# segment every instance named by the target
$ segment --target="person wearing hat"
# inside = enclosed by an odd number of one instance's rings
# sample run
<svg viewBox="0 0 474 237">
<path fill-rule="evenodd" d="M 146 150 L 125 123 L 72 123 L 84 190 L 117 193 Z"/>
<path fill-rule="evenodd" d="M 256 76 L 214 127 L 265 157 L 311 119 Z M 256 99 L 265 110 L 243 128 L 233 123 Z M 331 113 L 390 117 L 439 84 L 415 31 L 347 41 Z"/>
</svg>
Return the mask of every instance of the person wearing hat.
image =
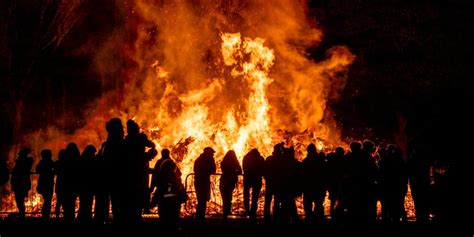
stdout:
<svg viewBox="0 0 474 237">
<path fill-rule="evenodd" d="M 197 198 L 197 202 L 196 219 L 205 220 L 205 216 L 207 201 L 211 200 L 210 199 L 210 183 L 211 185 L 210 176 L 216 173 L 216 166 L 214 156 L 215 151 L 210 147 L 206 147 L 201 155 L 195 160 L 194 165 L 194 184 Z"/>
</svg>

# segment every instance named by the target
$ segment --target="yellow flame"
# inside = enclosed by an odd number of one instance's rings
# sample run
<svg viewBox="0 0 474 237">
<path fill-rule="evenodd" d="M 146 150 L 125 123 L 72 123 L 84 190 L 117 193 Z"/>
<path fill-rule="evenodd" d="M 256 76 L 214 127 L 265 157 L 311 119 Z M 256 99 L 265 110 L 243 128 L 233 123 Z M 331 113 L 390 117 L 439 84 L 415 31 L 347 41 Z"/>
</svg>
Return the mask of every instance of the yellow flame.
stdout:
<svg viewBox="0 0 474 237">
<path fill-rule="evenodd" d="M 258 148 L 264 156 L 269 156 L 273 143 L 284 141 L 290 145 L 299 145 L 317 141 L 317 137 L 324 138 L 318 142 L 318 148 L 340 144 L 338 129 L 326 114 L 326 103 L 332 87 L 342 88 L 345 81 L 345 72 L 354 58 L 347 47 L 338 46 L 328 50 L 326 58 L 318 63 L 310 59 L 305 51 L 322 40 L 322 32 L 308 19 L 304 1 L 285 0 L 265 1 L 228 1 L 212 0 L 184 1 L 164 0 L 160 1 L 136 0 L 132 4 L 137 16 L 137 25 L 126 29 L 116 29 L 95 61 L 101 74 L 110 77 L 111 72 L 121 72 L 123 68 L 113 68 L 117 51 L 125 47 L 133 49 L 121 56 L 137 64 L 127 81 L 124 89 L 106 93 L 97 103 L 87 120 L 88 124 L 70 136 L 53 127 L 25 137 L 26 144 L 51 148 L 56 153 L 70 141 L 75 141 L 82 148 L 91 143 L 99 147 L 106 137 L 104 123 L 112 117 L 121 117 L 122 121 L 134 117 L 141 127 L 155 143 L 158 149 L 169 148 L 180 167 L 184 176 L 192 172 L 193 162 L 206 146 L 212 146 L 216 151 L 217 164 L 227 150 L 234 149 L 240 159 L 252 148 Z M 130 39 L 129 34 L 137 36 L 132 43 L 120 39 L 121 33 L 124 39 Z M 156 28 L 157 35 L 150 33 L 150 28 Z M 299 152 L 298 159 L 303 158 L 304 152 Z"/>
<path fill-rule="evenodd" d="M 275 57 L 272 50 L 264 45 L 265 41 L 260 38 L 253 39 L 249 38 L 242 39 L 239 33 L 221 33 L 221 46 L 222 57 L 225 65 L 231 69 L 231 80 L 241 80 L 241 83 L 248 83 L 249 87 L 245 110 L 237 112 L 231 107 L 223 107 L 223 117 L 214 122 L 210 117 L 210 112 L 206 104 L 219 94 L 226 82 L 215 77 L 207 87 L 200 89 L 192 90 L 185 94 L 175 98 L 183 107 L 178 117 L 167 121 L 169 114 L 160 114 L 165 120 L 159 120 L 163 126 L 154 126 L 153 131 L 164 131 L 162 135 L 154 141 L 161 146 L 177 144 L 184 138 L 192 138 L 193 142 L 187 145 L 187 153 L 180 157 L 180 167 L 184 176 L 192 172 L 192 163 L 205 146 L 211 146 L 216 149 L 218 160 L 228 149 L 233 149 L 241 159 L 248 150 L 255 147 L 268 154 L 272 142 L 268 114 L 269 105 L 266 93 L 267 88 L 273 80 L 268 76 Z M 168 81 L 162 100 L 161 107 L 170 104 L 175 93 L 175 87 L 171 86 L 172 82 Z M 167 78 L 167 74 L 156 60 L 151 66 L 158 72 L 152 80 L 162 77 Z M 143 121 L 148 119 L 142 113 L 138 113 L 137 120 Z"/>
</svg>

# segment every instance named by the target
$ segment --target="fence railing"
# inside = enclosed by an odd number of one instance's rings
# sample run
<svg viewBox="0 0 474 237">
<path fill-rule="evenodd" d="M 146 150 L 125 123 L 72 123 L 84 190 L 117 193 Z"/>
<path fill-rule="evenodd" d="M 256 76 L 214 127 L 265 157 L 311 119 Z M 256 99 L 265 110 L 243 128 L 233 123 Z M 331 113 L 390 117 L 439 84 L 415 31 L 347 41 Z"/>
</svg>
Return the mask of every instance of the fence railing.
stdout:
<svg viewBox="0 0 474 237">
<path fill-rule="evenodd" d="M 211 195 L 210 200 L 207 205 L 206 215 L 222 215 L 222 200 L 219 188 L 219 180 L 222 174 L 218 173 L 219 174 L 211 175 Z M 194 188 L 194 173 L 191 173 L 186 176 L 184 184 L 189 198 L 184 206 L 184 215 L 194 215 L 196 209 L 197 203 L 196 192 Z M 244 216 L 245 212 L 243 200 L 243 176 L 239 175 L 238 181 L 234 190 L 233 195 L 231 210 L 231 216 Z M 262 188 L 259 198 L 259 209 L 262 209 L 258 213 L 259 215 L 263 215 L 264 192 L 264 188 Z"/>
<path fill-rule="evenodd" d="M 28 196 L 25 202 L 26 214 L 31 215 L 40 215 L 43 204 L 42 196 L 36 192 L 36 188 L 39 174 L 35 173 L 31 173 L 30 177 L 32 185 Z M 222 200 L 219 188 L 219 181 L 221 174 L 216 174 L 211 176 L 211 198 L 207 205 L 206 215 L 220 215 L 222 212 Z M 194 215 L 196 209 L 197 203 L 196 193 L 194 187 L 194 173 L 189 173 L 185 178 L 184 183 L 188 198 L 184 205 L 182 213 L 185 216 L 190 216 Z M 6 215 L 18 212 L 15 201 L 14 194 L 11 190 L 10 182 L 6 183 L 2 189 L 4 190 L 0 193 L 2 200 L 2 205 L 0 209 L 0 215 Z M 233 193 L 232 208 L 231 215 L 236 216 L 244 216 L 245 214 L 243 199 L 243 176 L 239 175 L 238 181 L 235 189 Z M 405 200 L 405 208 L 407 211 L 408 218 L 414 218 L 414 212 L 413 201 L 409 190 Z M 264 178 L 258 201 L 258 207 L 257 216 L 263 216 L 265 185 Z M 297 197 L 296 201 L 299 215 L 304 216 L 303 201 L 301 197 Z M 324 203 L 325 215 L 329 215 L 330 203 L 327 194 Z M 53 196 L 51 212 L 54 216 L 56 204 L 56 193 Z M 155 215 L 157 214 L 157 210 L 155 207 L 150 214 Z M 76 200 L 76 213 L 78 210 L 79 204 L 79 200 Z M 378 206 L 378 214 L 380 217 L 380 203 Z"/>
<path fill-rule="evenodd" d="M 222 215 L 222 200 L 219 188 L 219 179 L 222 174 L 219 173 L 211 176 L 211 195 L 210 200 L 207 205 L 206 215 Z M 231 216 L 244 216 L 246 215 L 244 207 L 243 192 L 244 189 L 243 184 L 243 175 L 239 175 L 237 184 L 234 190 L 231 209 Z M 185 178 L 185 188 L 190 198 L 186 203 L 184 207 L 184 213 L 187 215 L 194 215 L 196 208 L 196 194 L 194 188 L 194 173 L 190 173 Z M 262 187 L 259 196 L 257 205 L 258 207 L 257 216 L 263 216 L 264 207 L 265 185 L 265 179 L 262 179 Z M 302 197 L 297 197 L 296 200 L 298 215 L 304 216 L 303 199 Z M 325 215 L 330 216 L 330 202 L 327 194 L 323 205 L 325 210 Z"/>
</svg>

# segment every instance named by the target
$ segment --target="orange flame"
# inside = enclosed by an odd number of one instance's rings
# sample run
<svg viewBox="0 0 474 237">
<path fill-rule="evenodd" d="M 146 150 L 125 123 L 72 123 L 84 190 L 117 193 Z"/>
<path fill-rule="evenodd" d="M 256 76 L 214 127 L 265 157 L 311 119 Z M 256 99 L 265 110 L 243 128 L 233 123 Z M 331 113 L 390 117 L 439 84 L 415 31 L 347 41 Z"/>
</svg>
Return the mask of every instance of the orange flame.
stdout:
<svg viewBox="0 0 474 237">
<path fill-rule="evenodd" d="M 113 72 L 125 71 L 125 88 L 107 93 L 87 110 L 87 124 L 70 135 L 51 127 L 26 136 L 23 145 L 32 144 L 38 156 L 40 148 L 47 147 L 56 152 L 72 140 L 82 147 L 90 143 L 99 146 L 105 138 L 104 123 L 112 117 L 119 117 L 123 120 L 133 118 L 156 144 L 158 149 L 171 148 L 173 157 L 178 163 L 184 176 L 192 172 L 193 162 L 206 146 L 211 146 L 217 151 L 216 156 L 218 164 L 227 150 L 234 149 L 240 159 L 252 148 L 258 148 L 264 156 L 269 155 L 273 143 L 283 141 L 298 148 L 298 159 L 303 158 L 303 147 L 314 141 L 320 149 L 341 144 L 339 130 L 328 114 L 326 103 L 329 98 L 337 95 L 337 90 L 345 84 L 345 73 L 355 57 L 346 46 L 337 46 L 328 50 L 326 59 L 318 62 L 307 56 L 306 49 L 317 45 L 322 40 L 322 33 L 316 26 L 315 21 L 307 17 L 305 1 L 284 0 L 272 1 L 224 1 L 214 0 L 182 1 L 166 0 L 162 1 L 144 0 L 135 0 L 133 4 L 126 3 L 122 9 L 129 21 L 124 28 L 117 28 L 104 44 L 95 61 L 97 68 L 106 79 Z M 114 51 L 124 52 L 122 56 L 136 65 L 125 69 L 112 64 L 117 55 Z M 137 36 L 131 44 L 125 40 L 130 34 Z"/>
<path fill-rule="evenodd" d="M 134 0 L 126 1 L 118 15 L 123 14 L 128 23 L 122 28 L 118 26 L 104 43 L 94 61 L 103 82 L 124 70 L 125 89 L 108 92 L 94 104 L 84 109 L 88 123 L 71 134 L 51 126 L 25 136 L 22 145 L 32 147 L 37 158 L 42 148 L 49 147 L 56 153 L 72 140 L 82 148 L 91 143 L 99 146 L 105 138 L 104 123 L 112 117 L 134 118 L 159 148 L 171 148 L 173 157 L 179 164 L 184 176 L 192 172 L 192 163 L 205 146 L 212 146 L 218 151 L 216 156 L 218 163 L 226 150 L 234 149 L 241 160 L 245 152 L 254 147 L 258 148 L 263 155 L 269 155 L 272 143 L 283 141 L 299 148 L 298 159 L 304 158 L 303 147 L 313 141 L 319 150 L 333 146 L 342 145 L 338 128 L 328 115 L 327 100 L 337 95 L 337 90 L 344 86 L 347 68 L 355 58 L 346 46 L 336 46 L 328 50 L 326 59 L 318 62 L 311 59 L 304 50 L 321 42 L 323 34 L 316 26 L 316 21 L 306 15 L 305 1 L 289 0 L 261 1 L 228 1 L 212 0 L 174 1 Z M 133 62 L 138 66 L 130 68 L 115 65 L 117 52 L 124 52 L 121 56 Z M 39 195 L 33 192 L 26 206 L 33 208 L 39 208 Z M 409 214 L 413 216 L 413 201 L 408 193 L 406 204 Z M 131 44 L 125 39 L 134 33 L 136 37 Z M 18 149 L 12 149 L 11 158 L 15 157 Z"/>
</svg>

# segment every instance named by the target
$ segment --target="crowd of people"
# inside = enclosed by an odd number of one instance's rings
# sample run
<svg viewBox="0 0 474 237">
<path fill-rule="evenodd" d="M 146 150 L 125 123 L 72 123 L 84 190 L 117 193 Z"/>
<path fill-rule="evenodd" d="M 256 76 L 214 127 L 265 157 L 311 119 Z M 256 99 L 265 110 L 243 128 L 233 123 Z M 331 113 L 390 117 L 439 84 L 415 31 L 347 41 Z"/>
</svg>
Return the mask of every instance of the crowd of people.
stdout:
<svg viewBox="0 0 474 237">
<path fill-rule="evenodd" d="M 377 201 L 382 203 L 382 221 L 393 223 L 406 221 L 404 202 L 409 181 L 415 205 L 417 222 L 428 222 L 430 217 L 429 192 L 432 175 L 426 154 L 415 147 L 410 147 L 408 158 L 404 160 L 402 149 L 393 145 L 376 148 L 373 142 L 351 142 L 349 151 L 341 147 L 327 153 L 318 150 L 314 144 L 308 144 L 306 156 L 301 163 L 295 156 L 295 149 L 282 143 L 275 144 L 271 156 L 264 158 L 257 149 L 251 149 L 243 158 L 242 167 L 234 150 L 227 151 L 220 164 L 221 173 L 219 187 L 222 198 L 222 215 L 225 220 L 232 212 L 232 199 L 239 175 L 243 175 L 243 199 L 246 216 L 253 218 L 257 217 L 258 203 L 264 182 L 264 219 L 281 223 L 299 222 L 295 198 L 303 196 L 304 219 L 312 224 L 326 221 L 323 204 L 327 193 L 329 194 L 331 221 L 345 223 L 371 223 L 377 220 Z M 42 218 L 46 220 L 50 219 L 52 198 L 56 194 L 55 216 L 59 218 L 62 209 L 64 223 L 141 223 L 143 213 L 147 213 L 157 204 L 160 221 L 171 226 L 179 220 L 181 206 L 188 198 L 181 176 L 181 171 L 171 157 L 168 149 L 161 149 L 161 158 L 156 162 L 149 181 L 149 162 L 159 154 L 153 142 L 140 132 L 139 125 L 131 119 L 126 122 L 127 136 L 120 119 L 115 118 L 106 123 L 107 139 L 98 150 L 90 144 L 81 153 L 76 143 L 69 143 L 65 149 L 59 151 L 57 160 L 53 162 L 51 149 L 41 150 L 41 159 L 35 169 L 39 175 L 37 191 L 43 198 Z M 194 163 L 194 184 L 197 202 L 195 218 L 199 220 L 205 220 L 207 203 L 211 196 L 211 178 L 217 171 L 213 148 L 207 146 Z M 11 175 L 11 185 L 20 217 L 25 216 L 25 201 L 31 188 L 30 175 L 34 161 L 29 155 L 31 149 L 25 148 L 20 151 Z M 0 181 L 4 184 L 10 179 L 4 161 L 1 165 Z M 443 180 L 449 183 L 449 171 L 443 170 Z M 79 198 L 79 210 L 76 217 L 75 206 Z M 113 217 L 109 221 L 110 206 Z"/>
</svg>

